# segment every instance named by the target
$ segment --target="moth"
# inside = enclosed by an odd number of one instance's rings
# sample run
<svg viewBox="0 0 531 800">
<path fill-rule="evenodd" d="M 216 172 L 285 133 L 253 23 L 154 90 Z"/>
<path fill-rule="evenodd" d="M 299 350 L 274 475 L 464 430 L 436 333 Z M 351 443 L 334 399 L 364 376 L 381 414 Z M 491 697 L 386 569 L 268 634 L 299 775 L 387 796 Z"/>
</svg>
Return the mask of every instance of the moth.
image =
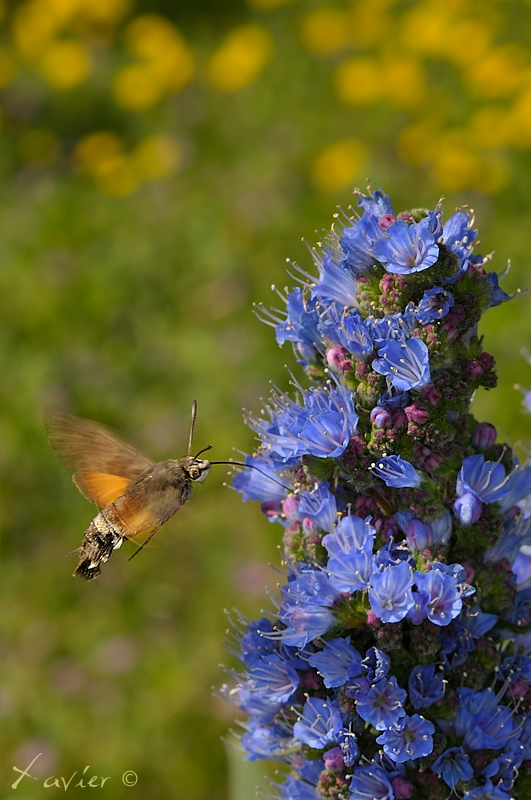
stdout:
<svg viewBox="0 0 531 800">
<path fill-rule="evenodd" d="M 182 458 L 156 462 L 131 446 L 123 442 L 108 430 L 94 422 L 62 412 L 49 413 L 45 419 L 51 444 L 69 468 L 74 471 L 73 482 L 85 497 L 99 506 L 100 510 L 85 532 L 82 545 L 73 553 L 80 558 L 74 573 L 90 581 L 101 573 L 101 566 L 126 539 L 143 542 L 131 557 L 135 557 L 160 529 L 191 497 L 194 482 L 202 483 L 208 475 L 212 463 L 233 463 L 229 462 L 213 462 L 199 457 L 212 446 L 203 447 L 195 456 L 191 454 L 197 407 L 193 401 L 187 455 Z"/>
</svg>

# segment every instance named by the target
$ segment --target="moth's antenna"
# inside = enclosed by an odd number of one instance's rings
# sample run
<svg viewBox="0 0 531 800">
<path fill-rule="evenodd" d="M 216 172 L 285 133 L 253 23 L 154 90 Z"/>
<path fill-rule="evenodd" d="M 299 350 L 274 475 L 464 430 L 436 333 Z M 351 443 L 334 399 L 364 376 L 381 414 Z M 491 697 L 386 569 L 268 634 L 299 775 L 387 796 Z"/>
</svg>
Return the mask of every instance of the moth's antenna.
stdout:
<svg viewBox="0 0 531 800">
<path fill-rule="evenodd" d="M 195 399 L 192 404 L 191 415 L 191 420 L 189 432 L 188 448 L 187 455 L 190 456 L 191 454 L 193 439 L 196 418 L 197 412 L 197 402 Z"/>
</svg>

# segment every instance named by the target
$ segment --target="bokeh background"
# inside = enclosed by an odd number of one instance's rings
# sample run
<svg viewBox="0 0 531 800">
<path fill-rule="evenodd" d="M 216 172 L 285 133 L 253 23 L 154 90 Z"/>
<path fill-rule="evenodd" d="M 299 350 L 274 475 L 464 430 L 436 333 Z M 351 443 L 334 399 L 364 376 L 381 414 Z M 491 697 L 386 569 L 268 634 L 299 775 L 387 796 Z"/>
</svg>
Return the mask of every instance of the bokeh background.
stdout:
<svg viewBox="0 0 531 800">
<path fill-rule="evenodd" d="M 221 647 L 227 625 L 223 609 L 235 607 L 254 618 L 268 603 L 263 587 L 276 585 L 280 529 L 269 525 L 257 508 L 223 486 L 225 469 L 220 466 L 141 557 L 129 564 L 123 552 L 116 554 L 93 585 L 71 579 L 72 557 L 93 512 L 47 445 L 41 420 L 44 408 L 60 408 L 107 423 L 157 459 L 185 454 L 191 400 L 198 399 L 197 447 L 212 443 L 214 459 L 253 449 L 253 438 L 242 422 L 241 407 L 257 410 L 271 380 L 285 389 L 293 354 L 279 351 L 272 331 L 253 317 L 252 302 L 279 305 L 270 285 L 286 285 L 286 256 L 312 269 L 302 237 L 313 244 L 367 176 L 389 191 L 397 209 L 434 204 L 444 193 L 447 215 L 464 202 L 475 209 L 483 254 L 495 250 L 494 268 L 502 272 L 510 256 L 514 267 L 502 286 L 510 292 L 530 284 L 531 160 L 531 3 L 520 0 L 308 0 L 193 0 L 28 0 L 3 5 L 0 53 L 0 259 L 1 351 L 0 438 L 2 543 L 2 797 L 41 798 L 45 778 L 80 774 L 110 777 L 99 798 L 248 800 L 258 778 L 224 742 L 236 712 L 211 691 L 227 679 L 218 664 L 235 665 Z M 531 341 L 531 297 L 524 295 L 486 315 L 485 346 L 497 358 L 500 388 L 475 398 L 476 416 L 496 423 L 501 439 L 529 441 L 531 426 L 514 383 L 531 388 L 531 368 L 518 352 Z M 40 753 L 31 775 L 12 791 L 13 765 L 23 768 Z M 135 787 L 123 786 L 121 775 L 128 769 L 139 774 Z"/>
</svg>

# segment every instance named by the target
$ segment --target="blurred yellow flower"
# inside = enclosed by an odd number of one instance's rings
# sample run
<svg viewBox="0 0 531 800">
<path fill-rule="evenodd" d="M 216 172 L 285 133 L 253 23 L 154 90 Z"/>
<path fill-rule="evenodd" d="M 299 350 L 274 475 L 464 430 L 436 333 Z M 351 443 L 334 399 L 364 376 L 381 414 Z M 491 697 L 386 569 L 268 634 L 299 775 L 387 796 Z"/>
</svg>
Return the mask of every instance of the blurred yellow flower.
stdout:
<svg viewBox="0 0 531 800">
<path fill-rule="evenodd" d="M 472 60 L 464 73 L 464 79 L 474 93 L 480 97 L 496 98 L 510 96 L 520 89 L 525 79 L 525 72 L 528 67 L 528 59 L 525 50 L 516 44 L 496 48 L 490 51 L 481 58 Z"/>
<path fill-rule="evenodd" d="M 340 100 L 345 103 L 358 105 L 379 103 L 383 100 L 392 107 L 405 108 L 415 106 L 423 102 L 426 89 L 426 79 L 424 66 L 419 60 L 411 56 L 399 54 L 395 56 L 384 56 L 382 60 L 366 57 L 358 57 L 347 60 L 338 67 L 334 75 L 335 90 Z"/>
<path fill-rule="evenodd" d="M 511 144 L 515 134 L 513 127 L 510 123 L 510 116 L 506 107 L 501 106 L 484 106 L 476 111 L 471 117 L 468 125 L 470 133 L 470 138 L 474 143 L 476 147 L 501 148 Z"/>
<path fill-rule="evenodd" d="M 389 15 L 388 8 L 394 5 L 397 0 L 371 0 L 371 2 L 352 3 L 347 22 L 349 39 L 355 45 L 364 47 L 381 44 L 389 34 L 390 27 L 396 28 L 396 20 Z M 396 34 L 391 36 L 395 40 Z"/>
<path fill-rule="evenodd" d="M 175 26 L 158 15 L 143 15 L 134 19 L 127 27 L 125 34 L 126 42 L 129 50 L 139 60 L 122 68 L 114 77 L 113 90 L 118 104 L 124 108 L 134 111 L 143 111 L 154 105 L 168 93 L 178 91 L 190 81 L 195 69 L 195 60 L 188 46 Z"/>
<path fill-rule="evenodd" d="M 195 70 L 195 62 L 193 54 L 177 28 L 169 21 L 156 15 L 142 15 L 134 19 L 128 26 L 126 32 L 126 41 L 131 52 L 139 58 L 149 63 L 155 71 L 159 72 L 160 80 L 165 82 L 168 87 L 175 91 L 179 90 L 191 80 Z"/>
<path fill-rule="evenodd" d="M 40 59 L 38 65 L 41 72 L 48 83 L 56 89 L 65 90 L 73 88 L 86 80 L 89 74 L 91 67 L 89 50 L 81 42 L 73 40 L 53 41 L 45 50 Z"/>
<path fill-rule="evenodd" d="M 46 8 L 37 0 L 32 0 L 18 7 L 13 11 L 11 28 L 13 43 L 18 52 L 25 58 L 32 59 L 40 56 L 44 48 L 53 37 L 56 31 L 56 21 L 52 14 L 46 12 Z"/>
<path fill-rule="evenodd" d="M 148 64 L 131 64 L 121 69 L 114 77 L 112 87 L 114 95 L 119 106 L 132 111 L 143 111 L 151 107 L 159 101 L 166 93 L 166 84 L 160 80 L 159 72 L 155 70 Z"/>
<path fill-rule="evenodd" d="M 181 151 L 176 141 L 168 136 L 150 136 L 139 143 L 133 153 L 132 157 L 136 172 L 140 178 L 148 180 L 160 180 L 170 176 L 180 167 L 181 157 Z"/>
<path fill-rule="evenodd" d="M 131 10 L 133 6 L 133 0 L 77 0 L 80 9 L 82 9 L 83 13 L 89 20 L 105 24 L 115 24 L 125 17 Z"/>
<path fill-rule="evenodd" d="M 312 180 L 318 189 L 331 192 L 341 190 L 350 185 L 359 174 L 361 169 L 365 167 L 368 159 L 368 153 L 366 148 L 358 139 L 345 139 L 332 144 L 323 151 L 316 159 L 311 170 Z"/>
<path fill-rule="evenodd" d="M 511 133 L 511 140 L 515 147 L 520 148 L 526 148 L 531 147 L 531 80 L 528 75 L 527 86 L 516 99 L 512 108 L 507 112 L 506 123 L 508 129 Z"/>
<path fill-rule="evenodd" d="M 78 142 L 74 152 L 74 158 L 82 170 L 94 174 L 99 170 L 101 163 L 114 158 L 123 154 L 124 150 L 123 140 L 117 135 L 111 132 L 101 131 L 89 135 L 84 137 Z"/>
<path fill-rule="evenodd" d="M 309 52 L 319 55 L 328 55 L 342 49 L 349 40 L 348 21 L 348 13 L 338 8 L 324 8 L 308 13 L 302 20 L 300 33 L 303 45 Z"/>
<path fill-rule="evenodd" d="M 383 90 L 380 66 L 374 58 L 366 57 L 356 57 L 348 60 L 339 65 L 334 74 L 334 84 L 336 93 L 340 100 L 348 104 L 371 104 L 379 101 Z"/>
<path fill-rule="evenodd" d="M 57 143 L 54 134 L 48 130 L 31 130 L 26 132 L 22 135 L 18 144 L 18 151 L 23 161 L 26 163 L 38 166 L 45 166 L 52 162 L 55 158 L 57 150 Z"/>
<path fill-rule="evenodd" d="M 251 24 L 237 28 L 229 33 L 220 47 L 212 56 L 207 67 L 207 75 L 210 82 L 216 89 L 229 92 L 238 90 L 245 87 L 255 81 L 271 56 L 273 48 L 273 42 L 270 34 L 262 27 Z"/>
</svg>

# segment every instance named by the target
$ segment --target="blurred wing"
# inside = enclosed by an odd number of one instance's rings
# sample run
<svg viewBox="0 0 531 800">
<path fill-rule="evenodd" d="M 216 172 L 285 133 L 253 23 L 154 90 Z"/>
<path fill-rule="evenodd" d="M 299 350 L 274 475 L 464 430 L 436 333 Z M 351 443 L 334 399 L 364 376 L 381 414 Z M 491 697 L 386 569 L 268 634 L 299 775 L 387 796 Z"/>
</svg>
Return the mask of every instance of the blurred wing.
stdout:
<svg viewBox="0 0 531 800">
<path fill-rule="evenodd" d="M 91 473 L 75 473 L 73 476 L 73 481 L 81 493 L 88 499 L 103 508 L 107 506 L 123 494 L 131 482 L 128 478 L 124 478 L 120 476 L 96 472 Z"/>
<path fill-rule="evenodd" d="M 55 412 L 46 416 L 46 426 L 51 444 L 69 468 L 75 472 L 74 482 L 84 496 L 102 507 L 109 505 L 126 490 L 127 486 L 155 463 L 152 459 L 122 441 L 103 427 L 91 421 L 79 418 L 63 412 Z"/>
</svg>

